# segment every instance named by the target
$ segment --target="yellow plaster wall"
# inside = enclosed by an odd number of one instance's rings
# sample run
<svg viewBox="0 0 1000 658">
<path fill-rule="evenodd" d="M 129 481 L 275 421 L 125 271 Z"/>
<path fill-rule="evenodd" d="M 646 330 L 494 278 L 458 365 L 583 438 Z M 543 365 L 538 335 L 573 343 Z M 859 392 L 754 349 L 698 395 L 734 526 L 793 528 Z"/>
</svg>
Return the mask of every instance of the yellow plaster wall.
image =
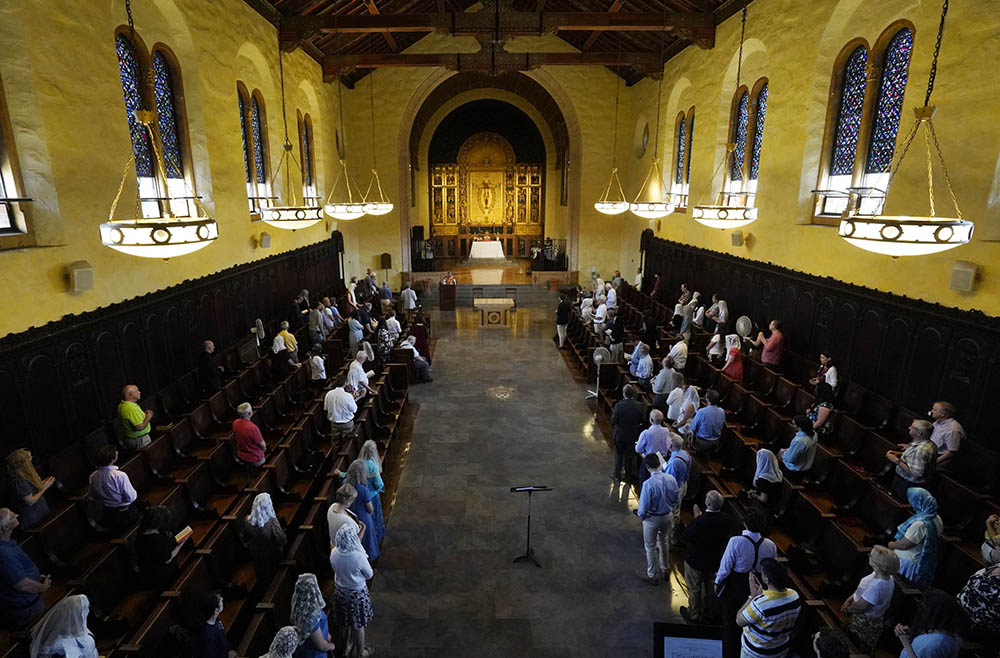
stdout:
<svg viewBox="0 0 1000 658">
<path fill-rule="evenodd" d="M 0 2 L 0 71 L 27 195 L 36 199 L 28 212 L 43 248 L 0 251 L 0 269 L 5 288 L 0 298 L 0 336 L 92 309 L 324 239 L 329 235 L 323 223 L 292 233 L 249 221 L 236 91 L 237 79 L 262 93 L 265 103 L 272 172 L 276 166 L 283 142 L 275 28 L 240 0 L 153 0 L 132 4 L 137 34 L 149 49 L 159 42 L 168 46 L 179 60 L 197 191 L 220 226 L 220 239 L 195 254 L 166 261 L 132 257 L 100 245 L 97 225 L 105 220 L 131 148 L 122 98 L 113 31 L 126 22 L 123 0 L 55 0 L 44 2 Z M 324 191 L 335 173 L 334 124 L 337 97 L 323 81 L 319 64 L 299 50 L 284 57 L 290 140 L 297 145 L 296 108 L 313 117 L 317 188 Z M 88 260 L 95 269 L 95 289 L 78 294 L 67 293 L 62 269 L 75 260 Z M 134 207 L 134 169 L 127 180 L 118 216 Z M 254 249 L 250 237 L 265 230 L 273 236 L 271 250 Z"/>
<path fill-rule="evenodd" d="M 810 225 L 813 200 L 821 154 L 833 62 L 847 41 L 860 37 L 872 45 L 891 23 L 905 18 L 917 28 L 898 144 L 912 123 L 912 107 L 922 106 L 940 13 L 940 2 L 847 0 L 816 2 L 793 0 L 757 0 L 750 5 L 742 80 L 748 85 L 765 75 L 769 80 L 768 110 L 760 166 L 758 204 L 761 218 L 742 230 L 754 236 L 749 247 L 731 247 L 729 232 L 705 228 L 683 213 L 662 219 L 660 237 L 943 304 L 1000 315 L 1000 279 L 997 268 L 1000 233 L 1000 127 L 997 121 L 1000 49 L 1000 20 L 988 2 L 951 3 L 933 100 L 938 107 L 935 124 L 964 215 L 977 223 L 973 243 L 936 255 L 893 259 L 854 248 L 838 237 L 836 228 Z M 674 122 L 678 112 L 695 104 L 696 114 L 691 179 L 692 200 L 710 202 L 721 184 L 716 170 L 724 152 L 730 104 L 736 85 L 736 58 L 741 20 L 737 14 L 719 26 L 714 50 L 687 49 L 665 64 L 661 138 L 666 170 L 673 166 Z M 927 214 L 926 165 L 923 143 L 915 143 L 890 191 L 887 214 Z M 979 264 L 983 276 L 975 292 L 964 294 L 948 290 L 950 270 L 956 258 Z M 641 113 L 655 120 L 656 84 L 646 80 L 629 90 L 632 126 Z M 620 258 L 624 266 L 638 257 L 639 235 L 648 222 L 634 219 L 622 241 Z M 629 178 L 637 187 L 649 159 L 632 158 Z M 938 171 L 937 201 L 939 214 L 952 212 Z"/>
</svg>

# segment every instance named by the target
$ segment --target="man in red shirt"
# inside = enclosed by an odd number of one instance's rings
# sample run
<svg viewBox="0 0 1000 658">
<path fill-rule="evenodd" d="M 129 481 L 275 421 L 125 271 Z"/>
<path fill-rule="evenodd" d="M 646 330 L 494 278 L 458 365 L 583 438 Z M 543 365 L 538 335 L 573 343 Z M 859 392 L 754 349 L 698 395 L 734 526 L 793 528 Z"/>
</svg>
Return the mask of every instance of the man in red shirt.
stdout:
<svg viewBox="0 0 1000 658">
<path fill-rule="evenodd" d="M 759 332 L 757 339 L 753 341 L 754 346 L 762 347 L 761 362 L 766 365 L 776 367 L 781 365 L 784 349 L 784 336 L 782 332 L 782 324 L 780 320 L 772 320 L 769 325 L 771 333 L 770 337 L 765 337 L 763 332 Z"/>
<path fill-rule="evenodd" d="M 266 444 L 258 427 L 250 419 L 253 410 L 249 403 L 243 403 L 237 407 L 238 418 L 233 421 L 233 431 L 236 448 L 236 455 L 239 460 L 247 464 L 260 467 L 265 462 L 265 456 Z"/>
</svg>

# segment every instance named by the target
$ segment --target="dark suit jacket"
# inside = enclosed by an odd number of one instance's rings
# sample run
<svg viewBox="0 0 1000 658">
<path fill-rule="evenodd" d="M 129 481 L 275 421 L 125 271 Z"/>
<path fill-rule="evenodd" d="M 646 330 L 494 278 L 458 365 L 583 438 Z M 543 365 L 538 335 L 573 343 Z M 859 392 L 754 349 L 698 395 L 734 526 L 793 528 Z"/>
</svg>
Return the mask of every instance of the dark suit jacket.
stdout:
<svg viewBox="0 0 1000 658">
<path fill-rule="evenodd" d="M 612 414 L 613 440 L 617 443 L 629 445 L 636 442 L 646 420 L 647 412 L 644 404 L 634 399 L 623 399 L 615 404 Z"/>
</svg>

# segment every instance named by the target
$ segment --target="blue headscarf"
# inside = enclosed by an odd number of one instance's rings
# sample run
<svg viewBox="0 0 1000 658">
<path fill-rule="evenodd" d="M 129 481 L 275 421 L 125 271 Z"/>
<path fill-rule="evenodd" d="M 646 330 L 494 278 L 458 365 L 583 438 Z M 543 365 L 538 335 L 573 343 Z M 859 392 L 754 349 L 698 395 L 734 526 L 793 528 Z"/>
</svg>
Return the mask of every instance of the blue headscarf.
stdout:
<svg viewBox="0 0 1000 658">
<path fill-rule="evenodd" d="M 933 580 L 934 572 L 938 562 L 938 548 L 939 538 L 936 523 L 938 506 L 935 498 L 929 491 L 920 487 L 912 487 L 907 490 L 907 499 L 914 511 L 913 515 L 897 527 L 895 539 L 899 540 L 903 538 L 907 530 L 913 523 L 918 521 L 922 522 L 925 532 L 925 537 L 920 547 L 920 552 L 916 560 L 901 559 L 900 573 L 916 585 L 929 585 Z"/>
</svg>

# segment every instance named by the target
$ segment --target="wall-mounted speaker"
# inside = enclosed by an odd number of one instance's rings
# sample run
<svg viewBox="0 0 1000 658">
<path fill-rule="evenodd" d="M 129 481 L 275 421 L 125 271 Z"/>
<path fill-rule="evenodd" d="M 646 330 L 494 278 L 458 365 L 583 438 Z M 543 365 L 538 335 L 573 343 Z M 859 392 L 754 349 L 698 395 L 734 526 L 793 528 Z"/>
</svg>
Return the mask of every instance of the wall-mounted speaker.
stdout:
<svg viewBox="0 0 1000 658">
<path fill-rule="evenodd" d="M 270 234 L 266 232 L 263 232 L 256 236 L 253 236 L 252 240 L 255 248 L 259 248 L 266 249 L 270 248 L 272 239 Z"/>
<path fill-rule="evenodd" d="M 740 230 L 736 230 L 731 232 L 731 242 L 732 246 L 737 247 L 743 246 L 744 240 L 743 232 Z"/>
<path fill-rule="evenodd" d="M 380 255 L 380 269 L 392 269 L 392 261 L 390 253 L 387 252 Z"/>
<path fill-rule="evenodd" d="M 978 265 L 971 262 L 959 260 L 955 262 L 951 271 L 951 275 L 949 285 L 950 289 L 961 292 L 971 292 L 975 285 L 978 272 Z"/>
<path fill-rule="evenodd" d="M 67 265 L 66 272 L 68 279 L 68 284 L 70 292 L 82 292 L 94 288 L 94 270 L 90 263 L 84 260 L 79 260 Z"/>
</svg>

